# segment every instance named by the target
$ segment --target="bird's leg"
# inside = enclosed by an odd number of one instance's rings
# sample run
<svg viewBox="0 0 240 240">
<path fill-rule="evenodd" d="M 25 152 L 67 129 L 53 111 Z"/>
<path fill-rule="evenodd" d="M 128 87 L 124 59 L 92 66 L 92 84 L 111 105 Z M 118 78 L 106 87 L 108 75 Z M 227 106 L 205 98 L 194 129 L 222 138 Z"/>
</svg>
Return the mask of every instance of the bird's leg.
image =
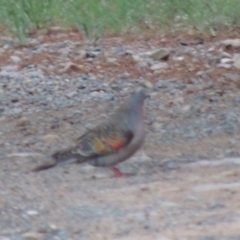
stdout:
<svg viewBox="0 0 240 240">
<path fill-rule="evenodd" d="M 113 177 L 121 177 L 125 176 L 119 169 L 115 167 L 111 167 L 111 169 L 113 172 Z"/>
</svg>

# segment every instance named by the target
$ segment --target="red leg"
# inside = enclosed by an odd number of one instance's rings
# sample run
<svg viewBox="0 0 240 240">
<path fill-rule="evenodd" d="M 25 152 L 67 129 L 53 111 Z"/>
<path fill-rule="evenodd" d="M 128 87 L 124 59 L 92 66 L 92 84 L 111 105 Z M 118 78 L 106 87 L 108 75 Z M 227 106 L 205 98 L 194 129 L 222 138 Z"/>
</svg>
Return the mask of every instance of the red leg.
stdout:
<svg viewBox="0 0 240 240">
<path fill-rule="evenodd" d="M 115 167 L 111 167 L 111 169 L 113 172 L 113 177 L 123 177 L 124 175 L 125 174 L 121 173 L 121 171 Z"/>
</svg>

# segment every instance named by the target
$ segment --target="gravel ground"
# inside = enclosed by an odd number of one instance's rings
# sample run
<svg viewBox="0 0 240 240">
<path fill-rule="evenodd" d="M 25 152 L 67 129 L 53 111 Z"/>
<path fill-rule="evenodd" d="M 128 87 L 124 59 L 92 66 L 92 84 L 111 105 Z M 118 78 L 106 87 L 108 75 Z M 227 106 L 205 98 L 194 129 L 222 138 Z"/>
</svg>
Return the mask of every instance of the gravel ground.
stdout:
<svg viewBox="0 0 240 240">
<path fill-rule="evenodd" d="M 101 47 L 84 47 L 75 56 L 80 63 L 71 58 L 78 45 L 74 42 L 56 43 L 44 43 L 32 38 L 30 47 L 17 47 L 5 40 L 0 59 L 2 64 L 0 76 L 0 240 L 58 240 L 116 239 L 161 240 L 184 239 L 209 240 L 221 239 L 240 240 L 239 188 L 240 140 L 239 86 L 240 78 L 236 57 L 239 46 L 231 46 L 230 50 L 215 51 L 219 45 L 219 41 L 187 46 L 189 42 L 176 46 L 162 55 L 147 52 L 148 44 L 139 40 L 139 44 L 118 42 L 118 49 L 113 43 L 109 49 L 115 49 L 108 52 L 105 44 L 110 44 L 112 40 L 108 39 Z M 112 178 L 108 169 L 95 168 L 84 164 L 79 166 L 58 167 L 34 174 L 31 169 L 48 160 L 51 153 L 72 144 L 74 140 L 101 119 L 106 117 L 139 85 L 149 87 L 151 97 L 146 102 L 146 121 L 148 132 L 144 146 L 134 157 L 118 166 L 122 171 L 132 173 L 132 177 L 117 179 Z M 60 58 L 50 64 L 46 63 L 22 64 L 24 54 L 34 61 L 33 56 L 38 55 L 38 60 L 43 58 L 42 51 L 55 56 L 59 52 Z M 60 74 L 55 71 L 68 55 L 69 59 Z M 160 41 L 161 46 L 166 47 L 168 40 Z M 107 62 L 104 69 L 99 65 L 103 60 Z M 90 71 L 89 66 L 95 68 L 101 72 Z M 9 59 L 3 62 L 3 57 L 9 54 Z M 130 56 L 133 66 L 127 65 Z M 189 69 L 187 64 L 192 64 L 194 70 Z M 121 60 L 127 56 L 126 64 Z M 46 73 L 46 68 L 54 71 Z M 86 67 L 90 73 L 84 73 Z M 52 60 L 46 55 L 45 60 Z M 161 47 L 156 43 L 155 49 Z M 179 65 L 174 67 L 174 61 Z M 113 81 L 114 72 L 116 76 Z"/>
</svg>

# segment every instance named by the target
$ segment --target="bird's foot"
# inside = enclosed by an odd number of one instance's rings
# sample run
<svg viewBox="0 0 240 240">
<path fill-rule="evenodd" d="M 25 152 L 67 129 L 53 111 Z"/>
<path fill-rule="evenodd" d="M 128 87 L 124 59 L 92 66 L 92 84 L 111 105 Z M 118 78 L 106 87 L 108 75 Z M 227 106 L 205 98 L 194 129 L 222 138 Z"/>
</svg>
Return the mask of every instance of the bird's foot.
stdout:
<svg viewBox="0 0 240 240">
<path fill-rule="evenodd" d="M 122 173 L 118 168 L 114 167 L 111 168 L 111 169 L 113 173 L 113 177 L 117 178 L 124 177 L 128 177 L 132 175 L 130 174 Z"/>
</svg>

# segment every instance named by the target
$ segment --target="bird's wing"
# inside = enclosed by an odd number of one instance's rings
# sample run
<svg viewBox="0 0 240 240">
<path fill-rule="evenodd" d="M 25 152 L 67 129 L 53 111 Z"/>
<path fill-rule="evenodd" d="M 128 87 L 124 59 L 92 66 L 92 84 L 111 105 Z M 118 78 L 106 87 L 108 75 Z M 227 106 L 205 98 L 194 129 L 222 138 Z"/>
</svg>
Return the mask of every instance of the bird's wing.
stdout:
<svg viewBox="0 0 240 240">
<path fill-rule="evenodd" d="M 114 128 L 102 127 L 98 128 L 96 128 L 92 130 L 91 130 L 79 138 L 78 141 L 75 151 L 79 154 L 83 156 L 90 157 L 108 155 L 118 151 L 123 148 L 129 144 L 133 137 L 133 132 L 129 131 L 130 130 L 125 131 Z"/>
</svg>

